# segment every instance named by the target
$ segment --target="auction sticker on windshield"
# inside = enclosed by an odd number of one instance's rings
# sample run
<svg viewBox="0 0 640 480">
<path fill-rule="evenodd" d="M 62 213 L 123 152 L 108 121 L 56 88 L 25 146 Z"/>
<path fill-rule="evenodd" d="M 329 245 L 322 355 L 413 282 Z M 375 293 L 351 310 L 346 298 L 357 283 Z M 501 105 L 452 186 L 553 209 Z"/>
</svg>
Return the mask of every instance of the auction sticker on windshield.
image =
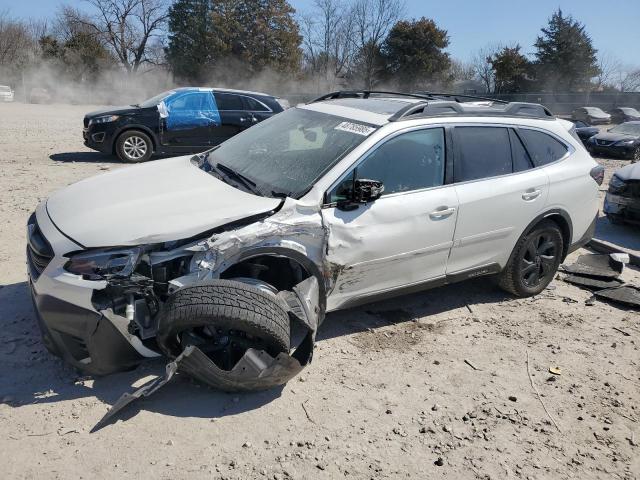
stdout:
<svg viewBox="0 0 640 480">
<path fill-rule="evenodd" d="M 343 122 L 338 125 L 334 128 L 337 130 L 345 131 L 363 136 L 367 136 L 371 134 L 375 129 L 375 128 L 360 124 L 349 122 Z"/>
</svg>

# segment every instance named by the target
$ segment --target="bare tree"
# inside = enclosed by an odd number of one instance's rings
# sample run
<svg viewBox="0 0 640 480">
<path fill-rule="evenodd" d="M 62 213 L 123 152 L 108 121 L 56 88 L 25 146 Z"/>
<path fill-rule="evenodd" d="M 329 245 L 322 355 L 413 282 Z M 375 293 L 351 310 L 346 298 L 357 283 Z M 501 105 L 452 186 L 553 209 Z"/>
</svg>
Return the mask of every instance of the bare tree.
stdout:
<svg viewBox="0 0 640 480">
<path fill-rule="evenodd" d="M 303 44 L 307 65 L 310 71 L 316 75 L 322 75 L 326 87 L 333 88 L 346 73 L 350 66 L 354 52 L 353 32 L 354 28 L 353 17 L 349 14 L 350 8 L 344 0 L 315 0 L 312 12 L 300 17 L 301 32 L 304 40 Z"/>
<path fill-rule="evenodd" d="M 494 88 L 495 78 L 494 71 L 489 59 L 493 58 L 503 47 L 503 45 L 499 43 L 491 43 L 477 51 L 472 57 L 471 64 L 479 81 L 483 83 L 487 93 L 491 93 Z"/>
<path fill-rule="evenodd" d="M 601 89 L 606 86 L 613 86 L 620 76 L 620 73 L 622 69 L 622 63 L 618 58 L 610 53 L 606 52 L 598 55 L 597 65 L 598 65 L 599 72 L 595 79 L 597 89 Z"/>
<path fill-rule="evenodd" d="M 5 71 L 21 68 L 28 60 L 36 42 L 34 40 L 29 29 L 29 25 L 21 21 L 13 19 L 7 11 L 0 11 L 0 67 Z"/>
<path fill-rule="evenodd" d="M 377 74 L 380 49 L 388 33 L 404 12 L 404 0 L 356 0 L 351 15 L 353 16 L 355 37 L 360 74 L 365 88 L 372 89 L 378 81 Z"/>
<path fill-rule="evenodd" d="M 623 69 L 618 72 L 618 82 L 619 87 L 622 92 L 635 92 L 640 91 L 640 68 L 634 67 L 636 68 L 629 68 Z"/>
<path fill-rule="evenodd" d="M 476 79 L 476 69 L 474 64 L 470 62 L 466 62 L 452 58 L 451 62 L 450 73 L 453 81 L 468 81 Z"/>
<path fill-rule="evenodd" d="M 150 47 L 154 39 L 160 35 L 168 16 L 167 0 L 85 0 L 93 9 L 91 16 L 78 15 L 73 19 L 77 22 L 92 28 L 96 35 L 100 36 L 113 52 L 116 57 L 127 72 L 137 72 L 142 65 L 150 62 Z M 69 12 L 78 12 L 70 8 Z"/>
</svg>

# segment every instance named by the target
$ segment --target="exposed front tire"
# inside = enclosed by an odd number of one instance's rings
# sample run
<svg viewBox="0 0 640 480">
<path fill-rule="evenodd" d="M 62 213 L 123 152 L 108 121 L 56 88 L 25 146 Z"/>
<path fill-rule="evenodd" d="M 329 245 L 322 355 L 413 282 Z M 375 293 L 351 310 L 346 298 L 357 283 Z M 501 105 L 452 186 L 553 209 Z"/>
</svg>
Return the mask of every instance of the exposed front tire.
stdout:
<svg viewBox="0 0 640 480">
<path fill-rule="evenodd" d="M 116 142 L 116 154 L 120 160 L 129 163 L 137 163 L 146 161 L 150 159 L 153 152 L 153 144 L 149 136 L 144 132 L 137 130 L 131 130 L 123 133 L 119 136 Z"/>
<path fill-rule="evenodd" d="M 560 264 L 563 251 L 563 239 L 561 231 L 555 222 L 546 219 L 520 238 L 513 251 L 507 265 L 501 274 L 499 280 L 500 286 L 508 292 L 519 297 L 526 297 L 536 295 L 543 291 L 553 279 Z"/>
<path fill-rule="evenodd" d="M 632 162 L 633 163 L 640 161 L 640 146 L 636 147 L 635 147 L 631 154 L 630 153 L 629 158 Z"/>
<path fill-rule="evenodd" d="M 228 280 L 217 280 L 205 285 L 198 285 L 184 288 L 174 293 L 165 304 L 159 318 L 157 342 L 162 351 L 172 358 L 176 357 L 189 345 L 197 346 L 201 350 L 220 368 L 230 371 L 249 348 L 264 350 L 275 358 L 281 352 L 289 353 L 290 344 L 290 323 L 288 314 L 273 295 L 255 286 Z"/>
</svg>

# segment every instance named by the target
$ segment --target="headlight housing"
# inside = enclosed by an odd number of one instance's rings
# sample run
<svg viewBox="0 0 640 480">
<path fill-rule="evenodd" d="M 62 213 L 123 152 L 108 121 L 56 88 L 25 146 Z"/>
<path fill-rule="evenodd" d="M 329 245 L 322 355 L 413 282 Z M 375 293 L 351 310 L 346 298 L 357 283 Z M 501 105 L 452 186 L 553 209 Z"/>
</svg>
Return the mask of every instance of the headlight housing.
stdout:
<svg viewBox="0 0 640 480">
<path fill-rule="evenodd" d="M 104 116 L 97 117 L 89 119 L 89 125 L 100 124 L 108 123 L 113 122 L 121 118 L 117 115 L 106 115 Z"/>
<path fill-rule="evenodd" d="M 132 274 L 136 267 L 143 251 L 142 247 L 134 247 L 122 249 L 98 249 L 81 252 L 71 256 L 69 261 L 64 265 L 64 269 L 69 272 L 77 275 L 81 275 L 84 279 L 91 280 L 102 280 L 115 277 L 124 278 L 128 277 Z"/>
<path fill-rule="evenodd" d="M 621 193 L 624 189 L 626 187 L 626 183 L 617 176 L 614 174 L 611 179 L 609 183 L 609 186 L 608 191 L 615 194 L 617 193 Z"/>
<path fill-rule="evenodd" d="M 616 141 L 616 145 L 620 145 L 629 146 L 634 144 L 635 142 L 634 138 L 629 140 L 621 140 L 617 142 Z"/>
</svg>

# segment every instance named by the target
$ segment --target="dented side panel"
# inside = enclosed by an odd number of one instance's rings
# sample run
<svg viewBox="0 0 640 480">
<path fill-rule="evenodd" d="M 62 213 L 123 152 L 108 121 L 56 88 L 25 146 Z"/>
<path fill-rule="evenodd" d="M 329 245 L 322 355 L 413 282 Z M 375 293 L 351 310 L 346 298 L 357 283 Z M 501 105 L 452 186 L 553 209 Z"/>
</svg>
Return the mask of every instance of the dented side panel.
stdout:
<svg viewBox="0 0 640 480">
<path fill-rule="evenodd" d="M 328 310 L 338 308 L 353 297 L 365 296 L 444 276 L 453 239 L 456 221 L 457 198 L 453 186 L 396 195 L 384 196 L 373 203 L 359 206 L 356 210 L 343 211 L 335 207 L 323 209 L 322 214 L 329 233 L 327 260 L 332 266 L 332 274 L 335 279 L 335 285 L 328 299 Z M 430 214 L 444 208 L 452 208 L 453 212 L 447 215 L 439 216 Z"/>
</svg>

